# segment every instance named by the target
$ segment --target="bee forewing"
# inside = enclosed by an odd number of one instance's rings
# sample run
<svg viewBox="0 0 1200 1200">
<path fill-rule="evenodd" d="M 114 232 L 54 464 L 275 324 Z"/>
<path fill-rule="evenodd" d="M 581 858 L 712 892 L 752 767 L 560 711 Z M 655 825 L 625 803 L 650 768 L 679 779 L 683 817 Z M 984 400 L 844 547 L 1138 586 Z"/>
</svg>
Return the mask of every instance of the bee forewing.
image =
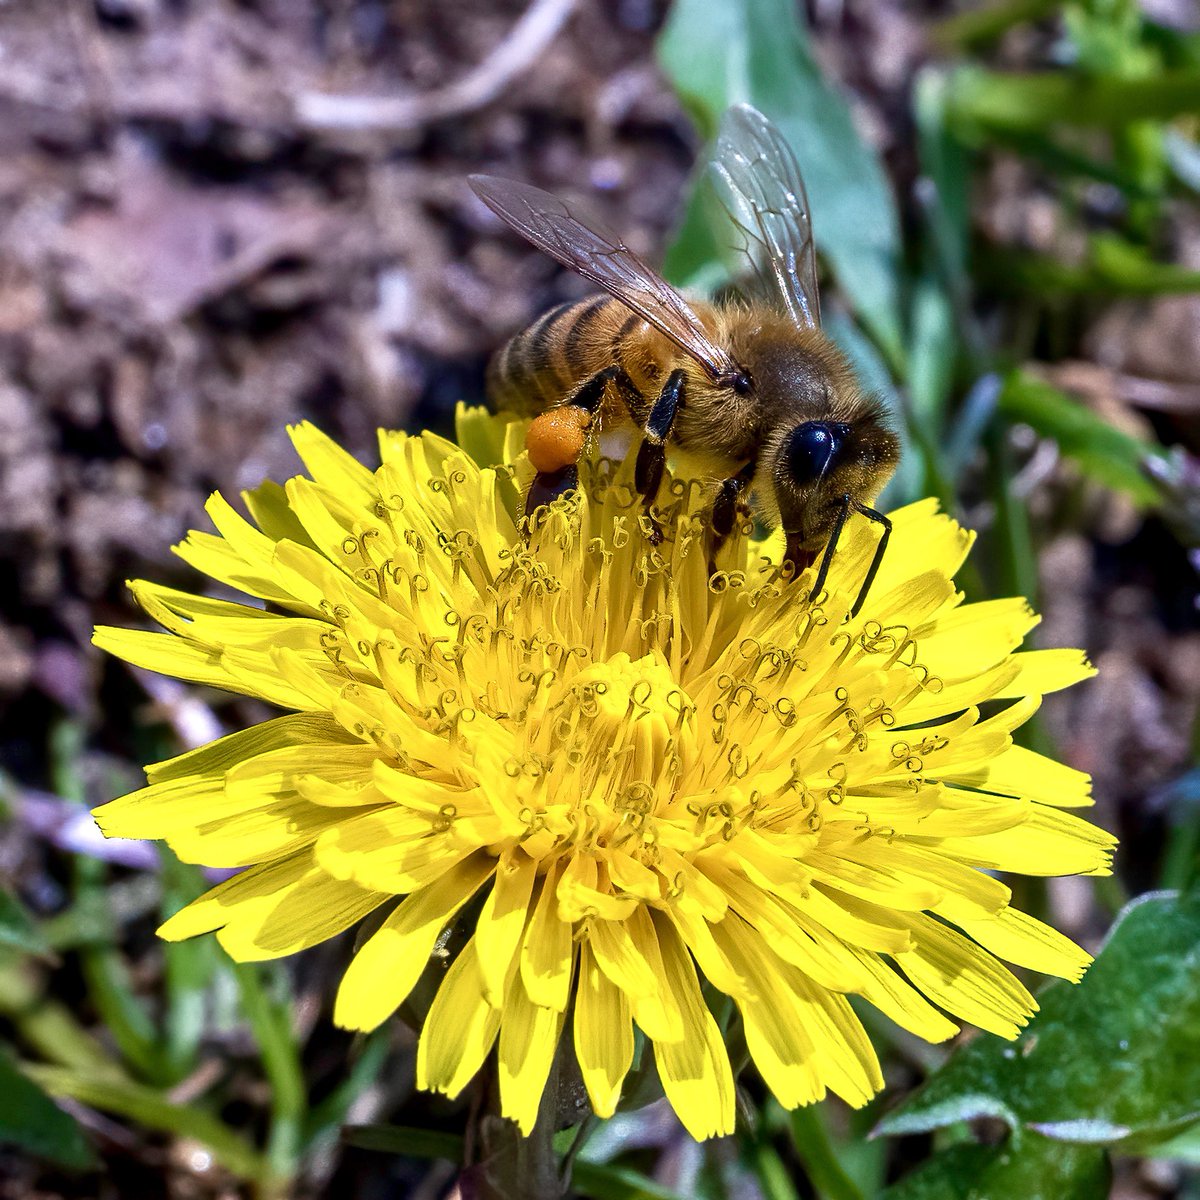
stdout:
<svg viewBox="0 0 1200 1200">
<path fill-rule="evenodd" d="M 729 108 L 722 121 L 714 160 L 708 169 L 717 194 L 743 243 L 731 247 L 745 259 L 753 274 L 753 290 L 760 299 L 788 314 L 799 328 L 820 327 L 820 311 L 811 216 L 804 182 L 794 154 L 776 126 L 759 111 L 744 103 Z"/>
<path fill-rule="evenodd" d="M 730 356 L 710 339 L 698 317 L 682 296 L 615 236 L 604 234 L 575 217 L 561 200 L 535 187 L 512 180 L 474 174 L 468 179 L 477 196 L 501 219 L 557 261 L 591 280 L 661 331 L 716 378 L 737 373 L 739 369 Z"/>
</svg>

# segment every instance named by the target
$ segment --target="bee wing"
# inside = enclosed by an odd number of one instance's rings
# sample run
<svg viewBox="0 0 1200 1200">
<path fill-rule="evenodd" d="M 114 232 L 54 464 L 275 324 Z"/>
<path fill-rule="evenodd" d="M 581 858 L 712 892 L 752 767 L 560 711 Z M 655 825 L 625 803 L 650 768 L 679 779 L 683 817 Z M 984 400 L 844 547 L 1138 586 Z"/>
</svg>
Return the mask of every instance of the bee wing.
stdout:
<svg viewBox="0 0 1200 1200">
<path fill-rule="evenodd" d="M 468 179 L 477 196 L 501 219 L 557 261 L 592 281 L 653 325 L 699 363 L 714 378 L 736 374 L 740 371 L 733 359 L 710 339 L 697 315 L 680 294 L 613 235 L 601 234 L 575 217 L 561 200 L 539 189 L 510 179 L 474 174 Z"/>
<path fill-rule="evenodd" d="M 820 327 L 820 310 L 811 215 L 804 182 L 794 154 L 776 126 L 758 110 L 744 103 L 731 107 L 723 118 L 709 173 L 718 197 L 744 242 L 735 248 L 747 259 L 754 275 L 754 289 L 762 298 L 788 314 L 798 327 Z"/>
</svg>

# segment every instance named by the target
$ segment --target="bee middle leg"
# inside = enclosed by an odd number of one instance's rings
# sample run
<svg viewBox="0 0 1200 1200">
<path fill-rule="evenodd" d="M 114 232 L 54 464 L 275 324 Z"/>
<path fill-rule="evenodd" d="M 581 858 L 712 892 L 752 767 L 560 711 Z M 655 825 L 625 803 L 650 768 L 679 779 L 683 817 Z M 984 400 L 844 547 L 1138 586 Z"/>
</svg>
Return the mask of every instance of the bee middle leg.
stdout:
<svg viewBox="0 0 1200 1200">
<path fill-rule="evenodd" d="M 663 539 L 663 531 L 651 514 L 650 508 L 657 495 L 665 468 L 666 452 L 666 440 L 670 433 L 683 398 L 686 373 L 680 369 L 670 374 L 658 398 L 648 414 L 643 429 L 643 438 L 635 464 L 635 486 L 643 500 L 644 514 L 648 523 L 648 538 L 652 545 L 659 545 Z"/>
</svg>

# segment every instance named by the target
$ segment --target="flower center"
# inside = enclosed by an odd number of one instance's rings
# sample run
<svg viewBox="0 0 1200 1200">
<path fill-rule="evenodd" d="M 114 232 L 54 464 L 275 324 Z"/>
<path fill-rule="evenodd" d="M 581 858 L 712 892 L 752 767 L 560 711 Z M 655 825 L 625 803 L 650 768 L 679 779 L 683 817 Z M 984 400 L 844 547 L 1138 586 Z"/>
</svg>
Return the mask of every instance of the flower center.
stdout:
<svg viewBox="0 0 1200 1200">
<path fill-rule="evenodd" d="M 623 844 L 634 839 L 653 841 L 653 816 L 671 803 L 681 769 L 680 741 L 688 735 L 693 707 L 679 688 L 662 656 L 653 652 L 635 660 L 623 651 L 603 662 L 592 664 L 548 692 L 540 708 L 527 714 L 527 760 L 540 767 L 528 784 L 527 805 L 555 842 L 605 846 Z"/>
</svg>

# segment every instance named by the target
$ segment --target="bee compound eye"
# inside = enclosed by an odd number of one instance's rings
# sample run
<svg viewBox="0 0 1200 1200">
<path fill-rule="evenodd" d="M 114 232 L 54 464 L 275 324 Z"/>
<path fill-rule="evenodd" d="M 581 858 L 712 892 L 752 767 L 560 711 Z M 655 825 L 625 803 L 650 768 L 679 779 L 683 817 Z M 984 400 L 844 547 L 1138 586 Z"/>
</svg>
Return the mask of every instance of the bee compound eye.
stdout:
<svg viewBox="0 0 1200 1200">
<path fill-rule="evenodd" d="M 845 424 L 823 421 L 807 421 L 796 427 L 789 436 L 785 449 L 785 459 L 789 474 L 797 483 L 804 484 L 814 482 L 827 471 L 841 450 L 849 430 Z"/>
</svg>

